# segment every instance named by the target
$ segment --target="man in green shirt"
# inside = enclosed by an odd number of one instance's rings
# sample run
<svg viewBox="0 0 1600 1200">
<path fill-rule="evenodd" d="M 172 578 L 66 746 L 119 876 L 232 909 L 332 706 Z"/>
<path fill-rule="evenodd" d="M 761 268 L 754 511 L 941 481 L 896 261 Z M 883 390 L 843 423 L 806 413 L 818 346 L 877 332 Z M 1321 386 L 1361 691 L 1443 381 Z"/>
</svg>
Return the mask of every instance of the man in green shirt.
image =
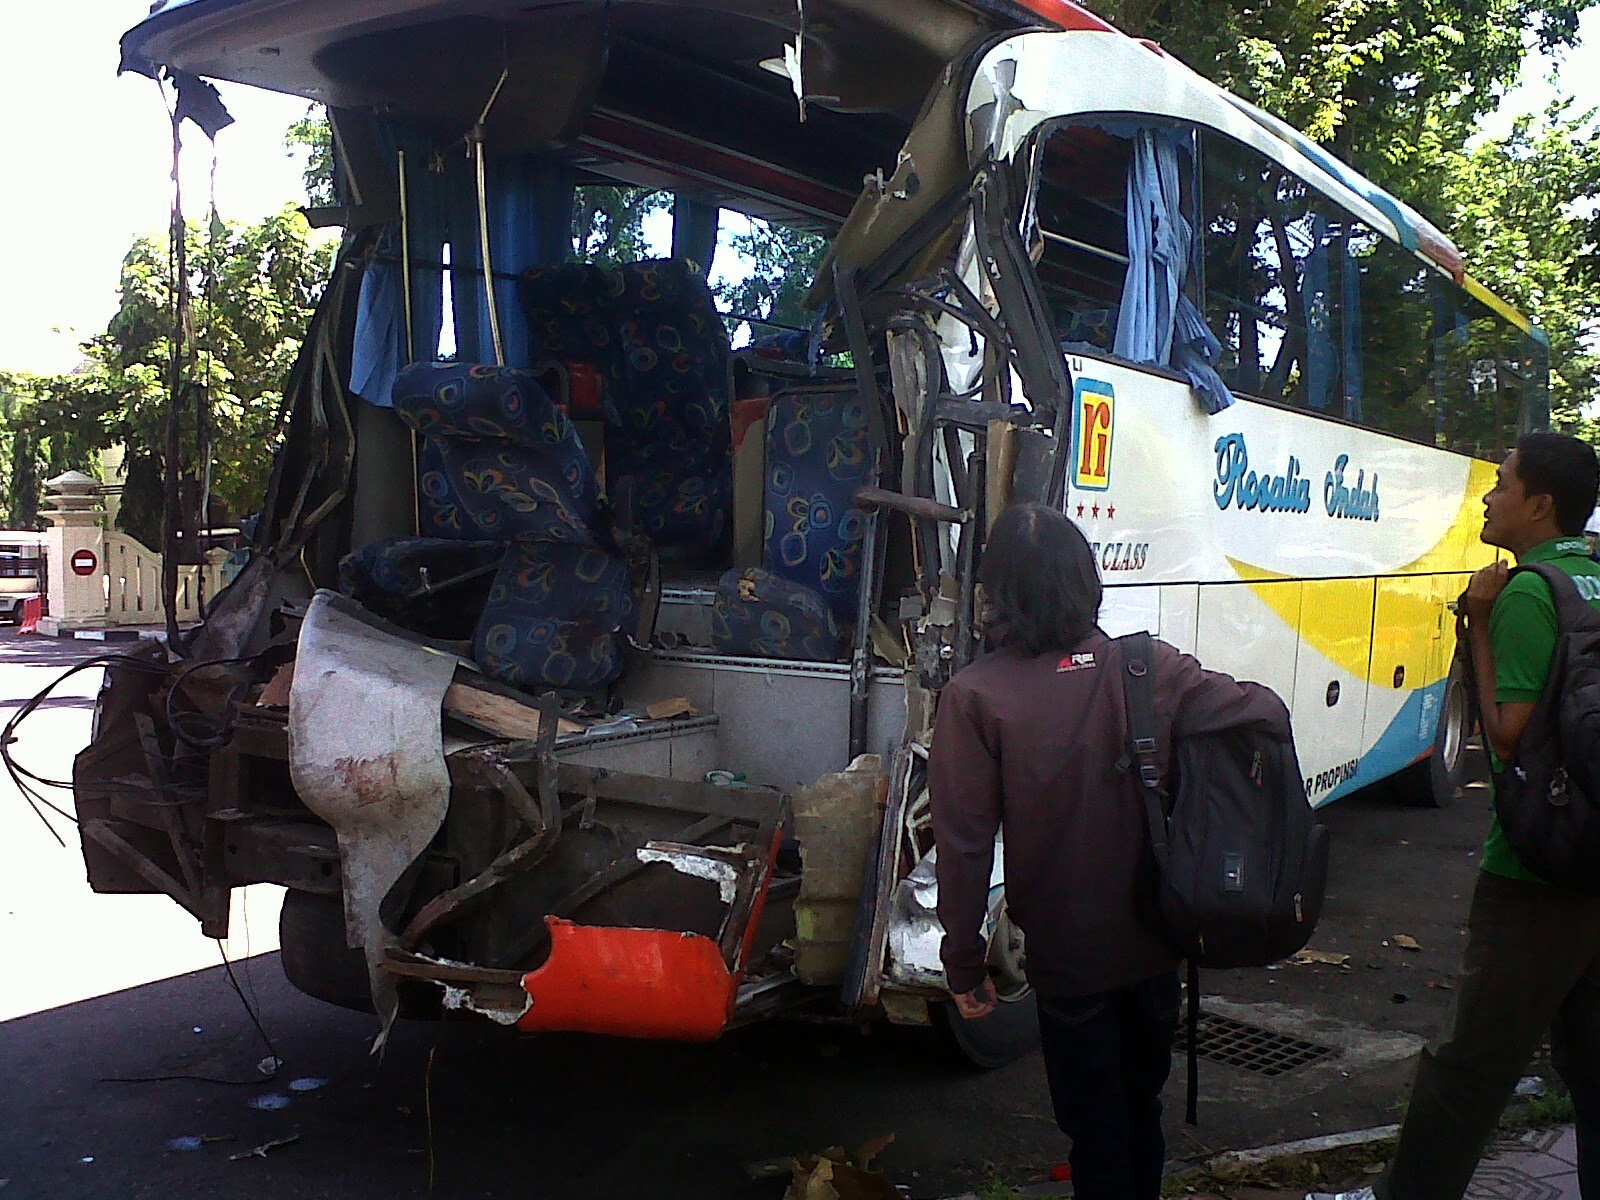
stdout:
<svg viewBox="0 0 1600 1200">
<path fill-rule="evenodd" d="M 1600 898 L 1548 886 L 1518 860 L 1496 818 L 1487 839 L 1469 916 L 1468 934 L 1450 1034 L 1442 1043 L 1423 1052 L 1395 1159 L 1376 1187 L 1339 1194 L 1349 1200 L 1460 1200 L 1517 1081 L 1549 1029 L 1555 1064 L 1569 1088 L 1576 1110 L 1580 1189 L 1586 1200 L 1600 1200 Z M 1513 755 L 1545 686 L 1559 633 L 1554 598 L 1547 584 L 1532 571 L 1511 578 L 1503 561 L 1476 572 L 1466 593 L 1468 644 L 1476 676 L 1484 737 L 1497 772 Z M 1545 433 L 1524 436 L 1499 469 L 1496 485 L 1485 497 L 1484 542 L 1509 551 L 1519 563 L 1551 562 L 1574 576 L 1600 576 L 1582 534 L 1594 506 L 1600 474 L 1594 449 L 1574 437 Z"/>
</svg>

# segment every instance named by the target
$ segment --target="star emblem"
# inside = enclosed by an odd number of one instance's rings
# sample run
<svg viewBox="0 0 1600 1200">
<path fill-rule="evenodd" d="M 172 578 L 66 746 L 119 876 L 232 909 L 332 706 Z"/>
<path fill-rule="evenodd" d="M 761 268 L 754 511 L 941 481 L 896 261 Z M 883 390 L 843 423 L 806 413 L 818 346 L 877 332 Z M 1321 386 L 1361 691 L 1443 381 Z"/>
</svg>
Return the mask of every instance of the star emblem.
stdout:
<svg viewBox="0 0 1600 1200">
<path fill-rule="evenodd" d="M 1092 506 L 1092 516 L 1098 519 L 1100 512 L 1100 507 L 1097 503 Z"/>
<path fill-rule="evenodd" d="M 1107 517 L 1114 520 L 1115 510 L 1114 505 L 1108 505 L 1107 512 Z"/>
<path fill-rule="evenodd" d="M 1080 503 L 1076 508 L 1076 516 L 1081 519 L 1084 515 L 1085 510 L 1085 506 Z"/>
</svg>

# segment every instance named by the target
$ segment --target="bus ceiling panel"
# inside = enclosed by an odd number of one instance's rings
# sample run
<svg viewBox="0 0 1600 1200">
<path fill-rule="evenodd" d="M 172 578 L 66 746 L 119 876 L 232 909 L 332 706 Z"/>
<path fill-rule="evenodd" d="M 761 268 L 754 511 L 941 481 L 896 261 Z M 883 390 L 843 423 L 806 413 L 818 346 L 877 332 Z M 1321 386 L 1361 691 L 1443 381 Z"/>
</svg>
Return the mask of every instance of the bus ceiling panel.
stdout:
<svg viewBox="0 0 1600 1200">
<path fill-rule="evenodd" d="M 534 14 L 518 21 L 471 15 L 365 33 L 337 41 L 315 54 L 315 66 L 328 83 L 328 102 L 342 107 L 371 109 L 446 141 L 466 135 L 486 110 L 485 140 L 493 149 L 516 153 L 568 145 L 592 106 L 606 68 L 608 32 L 603 10 L 585 5 Z"/>
<path fill-rule="evenodd" d="M 441 68 L 427 60 L 461 53 L 497 74 L 505 53 L 501 37 L 511 37 L 515 53 L 532 53 L 518 27 L 541 31 L 563 51 L 562 22 L 600 19 L 613 37 L 648 36 L 705 60 L 782 67 L 786 45 L 803 32 L 806 89 L 845 108 L 895 112 L 917 102 L 938 65 L 951 61 L 972 38 L 1000 26 L 1013 27 L 1023 20 L 1021 4 L 973 4 L 965 0 L 807 0 L 803 7 L 794 0 L 250 0 L 168 0 L 122 38 L 123 68 L 153 75 L 162 66 L 348 106 L 404 101 L 414 92 L 413 74 L 439 79 Z M 410 40 L 385 41 L 375 36 L 473 21 L 482 38 L 459 32 L 437 48 Z M 366 47 L 372 62 L 352 65 L 349 52 L 323 57 L 343 42 Z"/>
<path fill-rule="evenodd" d="M 909 126 L 909 120 L 881 114 L 843 114 L 809 105 L 804 121 L 787 83 L 753 66 L 745 72 L 696 61 L 656 45 L 630 40 L 615 43 L 596 109 L 679 134 L 731 154 L 780 163 L 790 171 L 856 194 L 863 176 L 892 162 Z"/>
</svg>

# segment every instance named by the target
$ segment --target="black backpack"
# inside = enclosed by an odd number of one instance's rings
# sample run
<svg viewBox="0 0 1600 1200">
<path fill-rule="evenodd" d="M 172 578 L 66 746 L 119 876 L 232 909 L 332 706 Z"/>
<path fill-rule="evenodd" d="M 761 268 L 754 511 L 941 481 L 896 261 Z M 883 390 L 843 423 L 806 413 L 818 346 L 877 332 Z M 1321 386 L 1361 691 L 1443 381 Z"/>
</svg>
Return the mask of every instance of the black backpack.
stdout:
<svg viewBox="0 0 1600 1200">
<path fill-rule="evenodd" d="M 1125 669 L 1124 685 L 1130 743 L 1128 764 L 1137 770 L 1143 792 L 1156 871 L 1155 908 L 1161 928 L 1188 962 L 1189 1124 L 1196 1121 L 1196 1064 L 1199 1005 L 1198 968 L 1267 967 L 1304 947 L 1320 915 L 1325 889 L 1329 849 L 1327 830 L 1314 818 L 1292 742 L 1244 726 L 1174 739 L 1171 749 L 1172 788 L 1163 791 L 1157 761 L 1151 634 L 1139 633 L 1116 639 Z"/>
<path fill-rule="evenodd" d="M 1512 758 L 1495 776 L 1495 808 L 1509 845 L 1529 869 L 1554 886 L 1600 895 L 1600 613 L 1583 598 L 1573 577 L 1551 563 L 1520 566 L 1511 573 L 1534 571 L 1546 581 L 1555 600 L 1559 634 L 1546 685 Z"/>
</svg>

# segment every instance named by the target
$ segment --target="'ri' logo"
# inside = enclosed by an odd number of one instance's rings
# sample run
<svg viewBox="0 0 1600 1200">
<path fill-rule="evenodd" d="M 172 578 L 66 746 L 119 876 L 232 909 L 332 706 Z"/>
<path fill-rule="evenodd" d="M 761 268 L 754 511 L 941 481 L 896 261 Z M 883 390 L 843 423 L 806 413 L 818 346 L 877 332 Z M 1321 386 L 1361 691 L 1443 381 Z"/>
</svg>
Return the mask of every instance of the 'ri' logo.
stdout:
<svg viewBox="0 0 1600 1200">
<path fill-rule="evenodd" d="M 1109 485 L 1114 422 L 1115 393 L 1112 384 L 1096 380 L 1079 378 L 1074 387 L 1075 414 L 1073 450 L 1075 464 L 1074 485 L 1081 490 L 1106 491 Z"/>
</svg>

